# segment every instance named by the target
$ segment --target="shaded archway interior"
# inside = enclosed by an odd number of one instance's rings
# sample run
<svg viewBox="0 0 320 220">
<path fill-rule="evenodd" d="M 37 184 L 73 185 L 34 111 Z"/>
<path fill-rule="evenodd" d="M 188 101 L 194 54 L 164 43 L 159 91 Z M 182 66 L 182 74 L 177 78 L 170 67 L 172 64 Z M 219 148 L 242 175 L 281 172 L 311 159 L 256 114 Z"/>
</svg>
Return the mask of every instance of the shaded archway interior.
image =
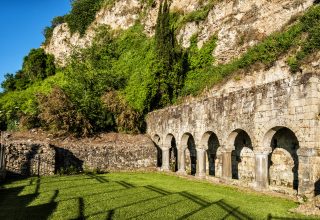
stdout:
<svg viewBox="0 0 320 220">
<path fill-rule="evenodd" d="M 174 172 L 178 171 L 178 153 L 176 141 L 175 137 L 171 134 L 170 133 L 167 137 L 167 141 L 169 145 L 169 160 L 170 170 Z"/>
<path fill-rule="evenodd" d="M 254 157 L 252 144 L 251 139 L 246 131 L 242 130 L 236 130 L 237 134 L 234 141 L 234 150 L 233 150 L 231 155 L 232 167 L 232 178 L 235 179 L 240 179 L 248 181 L 252 181 L 254 178 Z"/>
<path fill-rule="evenodd" d="M 156 156 L 157 160 L 156 165 L 158 167 L 162 167 L 162 149 L 160 147 L 160 140 L 161 142 L 160 136 L 156 134 L 155 136 L 154 134 L 153 141 L 156 148 Z"/>
<path fill-rule="evenodd" d="M 221 154 L 218 150 L 220 146 L 220 144 L 218 138 L 216 134 L 212 132 L 208 133 L 209 137 L 207 139 L 207 143 L 206 143 L 208 147 L 207 151 L 208 165 L 208 174 L 212 176 L 221 176 L 222 169 L 221 165 L 222 166 Z"/>
<path fill-rule="evenodd" d="M 187 149 L 185 152 L 185 161 L 186 169 L 187 173 L 191 175 L 195 175 L 196 174 L 197 158 L 197 153 L 196 148 L 195 141 L 193 137 L 190 133 L 185 133 L 182 138 L 182 142 L 184 146 L 186 145 Z"/>
<path fill-rule="evenodd" d="M 277 128 L 277 130 L 271 140 L 270 147 L 272 148 L 272 152 L 269 156 L 269 181 L 271 185 L 282 186 L 295 189 L 297 191 L 299 183 L 298 177 L 299 161 L 297 151 L 299 148 L 299 142 L 296 136 L 293 131 L 285 127 Z"/>
</svg>

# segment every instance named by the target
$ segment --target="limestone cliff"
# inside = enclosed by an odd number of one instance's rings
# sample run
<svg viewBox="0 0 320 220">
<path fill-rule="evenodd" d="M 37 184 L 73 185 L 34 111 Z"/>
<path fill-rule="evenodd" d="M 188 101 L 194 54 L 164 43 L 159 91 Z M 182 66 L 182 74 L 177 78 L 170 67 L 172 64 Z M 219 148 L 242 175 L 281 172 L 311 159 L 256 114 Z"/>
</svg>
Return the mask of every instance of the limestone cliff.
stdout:
<svg viewBox="0 0 320 220">
<path fill-rule="evenodd" d="M 247 0 L 172 0 L 171 5 L 171 11 L 179 14 L 183 16 L 208 8 L 208 15 L 203 19 L 196 21 L 185 22 L 177 31 L 177 38 L 181 45 L 186 48 L 190 46 L 190 39 L 194 34 L 198 34 L 198 47 L 201 47 L 211 36 L 216 35 L 218 38 L 217 46 L 213 52 L 213 55 L 217 63 L 225 63 L 242 54 L 251 46 L 255 44 L 265 37 L 276 31 L 280 30 L 296 17 L 299 13 L 303 12 L 313 4 L 314 0 L 263 0 L 259 1 Z M 156 22 L 159 3 L 159 0 L 155 0 L 152 4 L 139 0 L 117 0 L 116 2 L 103 8 L 97 13 L 94 21 L 87 30 L 85 35 L 82 37 L 77 33 L 71 35 L 67 24 L 63 24 L 59 25 L 54 29 L 52 38 L 48 44 L 44 46 L 46 52 L 54 55 L 58 63 L 65 65 L 67 59 L 75 48 L 83 48 L 90 45 L 95 34 L 95 28 L 101 25 L 109 25 L 113 30 L 123 29 L 127 29 L 139 21 L 143 24 L 145 33 L 149 36 L 153 35 Z"/>
</svg>

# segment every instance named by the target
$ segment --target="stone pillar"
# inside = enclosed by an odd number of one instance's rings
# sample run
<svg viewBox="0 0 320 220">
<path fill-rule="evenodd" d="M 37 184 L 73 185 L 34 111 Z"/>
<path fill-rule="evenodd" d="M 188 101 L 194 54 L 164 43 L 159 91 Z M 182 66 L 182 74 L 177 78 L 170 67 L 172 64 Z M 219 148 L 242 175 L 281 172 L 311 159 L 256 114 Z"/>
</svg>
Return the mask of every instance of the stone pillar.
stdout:
<svg viewBox="0 0 320 220">
<path fill-rule="evenodd" d="M 206 175 L 206 151 L 207 150 L 198 148 L 196 149 L 197 151 L 197 169 L 196 176 L 201 177 L 199 178 L 204 178 Z"/>
<path fill-rule="evenodd" d="M 169 171 L 170 169 L 169 158 L 170 160 L 169 155 L 169 148 L 162 148 L 162 166 L 161 170 L 164 171 Z"/>
<path fill-rule="evenodd" d="M 317 173 L 317 169 L 318 164 L 315 162 L 317 153 L 315 149 L 313 148 L 300 148 L 302 149 L 298 149 L 297 153 L 299 161 L 298 174 L 299 183 L 298 188 L 298 194 L 302 196 L 306 196 L 310 198 L 314 197 L 315 191 L 315 184 L 318 179 L 315 173 Z"/>
<path fill-rule="evenodd" d="M 222 177 L 228 179 L 232 179 L 232 165 L 231 154 L 233 150 L 231 149 L 225 149 L 225 147 L 222 151 Z"/>
<path fill-rule="evenodd" d="M 183 149 L 179 148 L 178 151 L 178 173 L 186 175 L 184 174 L 186 174 L 185 165 L 185 149 Z"/>
<path fill-rule="evenodd" d="M 255 186 L 258 188 L 267 188 L 269 184 L 269 179 L 268 172 L 269 174 L 268 167 L 268 156 L 271 152 L 272 150 L 270 147 L 266 148 L 261 148 L 257 147 L 259 148 L 254 148 L 255 160 Z"/>
</svg>

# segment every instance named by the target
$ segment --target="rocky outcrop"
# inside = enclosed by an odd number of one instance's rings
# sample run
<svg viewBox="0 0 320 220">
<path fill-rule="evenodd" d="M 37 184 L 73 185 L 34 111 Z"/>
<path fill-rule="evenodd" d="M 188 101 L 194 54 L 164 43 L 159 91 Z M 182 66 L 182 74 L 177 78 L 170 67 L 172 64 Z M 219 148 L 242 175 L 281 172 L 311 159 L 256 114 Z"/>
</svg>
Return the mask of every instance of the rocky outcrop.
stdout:
<svg viewBox="0 0 320 220">
<path fill-rule="evenodd" d="M 139 17 L 140 12 L 142 7 L 140 1 L 136 0 L 120 0 L 110 6 L 109 5 L 100 10 L 96 15 L 96 19 L 89 27 L 86 32 L 84 36 L 81 37 L 78 33 L 71 34 L 67 24 L 66 23 L 59 25 L 54 29 L 53 34 L 49 43 L 43 46 L 46 52 L 55 56 L 56 61 L 59 65 L 63 66 L 67 63 L 68 59 L 74 50 L 81 48 L 85 48 L 91 45 L 91 44 L 96 32 L 96 28 L 102 25 L 106 25 L 110 26 L 113 30 L 120 29 L 126 29 L 132 26 Z"/>
<path fill-rule="evenodd" d="M 180 32 L 177 38 L 181 40 L 181 44 L 185 47 L 189 47 L 190 36 L 196 33 L 198 34 L 198 47 L 201 47 L 212 35 L 217 35 L 218 39 L 217 46 L 212 54 L 216 59 L 217 63 L 226 63 L 245 52 L 250 47 L 257 43 L 267 36 L 276 31 L 280 30 L 300 13 L 304 11 L 313 4 L 314 0 L 297 0 L 293 1 L 287 0 L 273 0 L 275 1 L 263 0 L 259 1 L 249 0 L 241 1 L 237 0 L 229 1 L 221 1 L 215 5 L 209 13 L 207 19 L 201 22 L 188 24 Z"/>
<path fill-rule="evenodd" d="M 280 30 L 292 20 L 300 13 L 304 11 L 313 4 L 314 0 L 296 0 L 292 1 L 288 0 L 263 0 L 259 1 L 247 0 L 243 1 L 235 0 L 222 0 L 215 1 L 205 20 L 196 22 L 190 22 L 183 25 L 178 32 L 177 39 L 183 47 L 190 47 L 190 39 L 194 34 L 198 34 L 198 47 L 200 47 L 214 35 L 218 36 L 218 42 L 213 54 L 217 63 L 225 63 L 245 52 L 250 47 L 272 33 Z M 49 44 L 44 46 L 47 53 L 53 54 L 60 65 L 65 65 L 69 56 L 75 48 L 84 48 L 90 45 L 95 34 L 95 28 L 101 25 L 109 25 L 113 30 L 122 29 L 126 29 L 134 25 L 137 20 L 140 20 L 144 26 L 145 33 L 150 36 L 154 35 L 154 30 L 156 22 L 160 0 L 156 0 L 151 4 L 143 3 L 137 0 L 118 0 L 112 5 L 106 6 L 97 13 L 96 18 L 83 37 L 76 33 L 71 35 L 69 30 L 66 24 L 59 25 L 55 29 Z M 212 0 L 207 1 L 189 0 L 173 0 L 171 4 L 171 11 L 184 15 L 199 10 L 207 4 L 211 4 Z"/>
</svg>

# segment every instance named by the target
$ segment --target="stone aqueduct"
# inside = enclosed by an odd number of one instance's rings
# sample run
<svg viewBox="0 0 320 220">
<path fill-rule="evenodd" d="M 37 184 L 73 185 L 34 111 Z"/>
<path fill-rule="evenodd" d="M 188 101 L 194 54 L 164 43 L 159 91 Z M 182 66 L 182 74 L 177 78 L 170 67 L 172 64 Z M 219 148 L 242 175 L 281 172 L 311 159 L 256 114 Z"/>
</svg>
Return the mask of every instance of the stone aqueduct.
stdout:
<svg viewBox="0 0 320 220">
<path fill-rule="evenodd" d="M 159 158 L 158 165 L 163 170 L 195 175 L 199 177 L 214 176 L 225 181 L 231 181 L 257 188 L 270 189 L 309 196 L 318 195 L 320 171 L 320 74 L 310 73 L 292 75 L 292 76 L 271 82 L 232 92 L 213 95 L 184 102 L 184 104 L 170 107 L 150 113 L 147 118 L 147 132 L 159 149 Z"/>
</svg>

